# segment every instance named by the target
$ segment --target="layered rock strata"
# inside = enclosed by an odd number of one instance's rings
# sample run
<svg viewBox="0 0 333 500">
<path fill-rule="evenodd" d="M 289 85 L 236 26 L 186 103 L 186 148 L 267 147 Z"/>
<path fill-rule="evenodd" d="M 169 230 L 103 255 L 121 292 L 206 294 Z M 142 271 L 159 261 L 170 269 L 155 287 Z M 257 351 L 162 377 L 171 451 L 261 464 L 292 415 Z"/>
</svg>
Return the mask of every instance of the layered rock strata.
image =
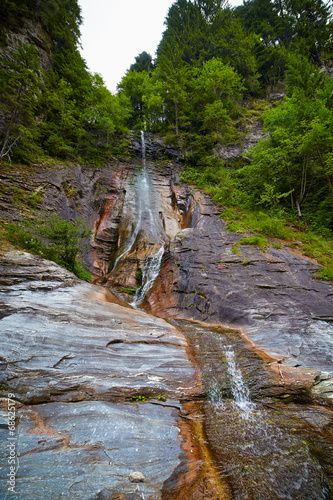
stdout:
<svg viewBox="0 0 333 500">
<path fill-rule="evenodd" d="M 1 471 L 8 469 L 7 453 L 8 421 L 7 394 L 14 394 L 16 417 L 15 437 L 17 469 L 15 491 L 19 499 L 64 497 L 73 499 L 110 498 L 139 498 L 143 495 L 152 499 L 160 498 L 164 482 L 187 462 L 187 454 L 183 448 L 184 434 L 180 434 L 179 420 L 182 409 L 179 399 L 190 399 L 200 392 L 196 371 L 186 352 L 186 342 L 178 330 L 161 319 L 112 303 L 112 294 L 99 287 L 78 281 L 76 277 L 53 263 L 23 252 L 12 251 L 1 256 L 1 388 L 2 402 L 0 431 L 2 435 Z M 0 480 L 1 498 L 6 496 L 8 486 L 5 473 Z M 140 473 L 142 481 L 133 481 L 133 473 Z"/>
</svg>

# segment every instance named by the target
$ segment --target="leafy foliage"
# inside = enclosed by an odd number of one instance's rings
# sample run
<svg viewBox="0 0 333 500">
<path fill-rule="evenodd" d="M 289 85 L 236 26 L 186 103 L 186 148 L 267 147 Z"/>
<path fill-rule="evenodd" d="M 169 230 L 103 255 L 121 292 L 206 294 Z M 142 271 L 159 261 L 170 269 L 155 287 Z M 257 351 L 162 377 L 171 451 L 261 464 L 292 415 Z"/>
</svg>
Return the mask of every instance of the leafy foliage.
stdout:
<svg viewBox="0 0 333 500">
<path fill-rule="evenodd" d="M 287 70 L 287 94 L 289 95 L 280 106 L 266 113 L 265 124 L 271 135 L 251 151 L 252 162 L 237 172 L 249 195 L 252 204 L 293 211 L 297 210 L 298 216 L 304 218 L 307 222 L 333 230 L 333 171 L 332 167 L 333 131 L 333 81 L 300 55 L 290 55 Z"/>
<path fill-rule="evenodd" d="M 127 100 L 109 93 L 100 75 L 90 75 L 77 47 L 80 35 L 81 13 L 77 0 L 6 0 L 0 6 L 0 13 L 5 11 L 4 17 L 9 23 L 3 26 L 4 31 L 9 29 L 19 31 L 27 23 L 32 23 L 43 30 L 52 61 L 52 67 L 46 67 L 35 47 L 29 44 L 13 45 L 7 48 L 0 60 L 0 82 L 2 90 L 0 98 L 0 157 L 12 161 L 31 162 L 36 160 L 36 156 L 50 156 L 65 159 L 84 157 L 87 161 L 102 162 L 109 158 L 116 149 L 119 153 L 119 145 L 127 131 L 126 122 L 129 116 L 129 104 Z M 3 45 L 7 44 L 4 38 Z"/>
<path fill-rule="evenodd" d="M 325 238 L 331 238 L 333 227 L 333 81 L 325 72 L 325 64 L 332 59 L 332 2 L 321 0 L 247 0 L 233 10 L 226 0 L 176 0 L 170 8 L 165 22 L 166 28 L 157 50 L 156 61 L 146 51 L 139 54 L 118 86 L 118 93 L 114 96 L 107 90 L 101 75 L 90 75 L 77 49 L 80 34 L 81 14 L 78 0 L 3 0 L 0 7 L 0 24 L 3 30 L 19 31 L 25 22 L 41 27 L 47 35 L 47 44 L 51 51 L 52 68 L 46 68 L 35 48 L 30 45 L 14 46 L 4 52 L 0 64 L 0 157 L 28 163 L 43 155 L 67 159 L 82 159 L 94 163 L 106 161 L 113 155 L 123 155 L 128 129 L 147 130 L 164 135 L 166 142 L 182 148 L 186 160 L 182 180 L 196 184 L 210 193 L 214 200 L 238 211 L 228 222 L 228 230 L 243 232 L 250 227 L 258 234 L 278 238 L 295 239 L 289 224 L 313 231 Z M 242 142 L 248 124 L 263 121 L 268 136 L 242 158 L 225 160 L 222 152 L 226 146 Z M 278 88 L 285 98 L 260 108 L 254 100 Z M 323 278 L 330 277 L 330 254 L 324 245 L 314 252 L 326 267 Z M 308 253 L 321 245 L 314 239 L 303 244 Z M 0 45 L 6 46 L 6 37 L 0 35 Z"/>
<path fill-rule="evenodd" d="M 80 278 L 90 281 L 91 276 L 84 268 L 82 264 L 78 259 L 78 255 L 82 253 L 82 243 L 91 236 L 91 231 L 83 221 L 76 219 L 72 222 L 63 219 L 56 215 L 52 216 L 46 216 L 32 222 L 27 221 L 17 224 L 11 224 L 5 227 L 11 241 L 32 252 L 42 256 L 64 266 L 65 268 L 74 273 Z"/>
</svg>

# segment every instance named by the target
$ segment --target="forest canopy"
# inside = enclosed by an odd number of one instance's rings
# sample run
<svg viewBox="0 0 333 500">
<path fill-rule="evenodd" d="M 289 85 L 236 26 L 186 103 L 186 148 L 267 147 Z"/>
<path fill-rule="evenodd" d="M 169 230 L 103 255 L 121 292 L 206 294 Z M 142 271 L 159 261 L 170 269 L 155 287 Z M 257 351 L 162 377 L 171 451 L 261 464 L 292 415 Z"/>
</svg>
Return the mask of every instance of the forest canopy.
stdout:
<svg viewBox="0 0 333 500">
<path fill-rule="evenodd" d="M 164 137 L 165 141 L 182 149 L 185 162 L 184 180 L 200 182 L 211 190 L 217 200 L 240 205 L 256 210 L 263 209 L 299 217 L 323 232 L 333 230 L 333 114 L 332 61 L 333 47 L 332 2 L 321 0 L 246 0 L 238 8 L 231 8 L 227 0 L 176 0 L 170 8 L 165 21 L 165 30 L 154 57 L 146 52 L 139 54 L 119 84 L 115 96 L 107 89 L 101 76 L 90 74 L 78 50 L 80 37 L 81 11 L 77 0 L 2 0 L 0 7 L 1 38 L 0 83 L 0 156 L 2 160 L 28 163 L 44 157 L 100 163 L 126 153 L 126 138 L 130 130 L 146 130 Z M 224 152 L 227 146 L 244 142 L 251 126 L 264 124 L 266 137 L 247 153 L 235 160 L 226 158 Z M 9 43 L 5 33 L 22 31 L 22 26 L 32 26 L 43 32 L 45 49 L 49 55 L 49 65 L 42 60 L 40 48 L 30 42 L 19 45 Z"/>
</svg>

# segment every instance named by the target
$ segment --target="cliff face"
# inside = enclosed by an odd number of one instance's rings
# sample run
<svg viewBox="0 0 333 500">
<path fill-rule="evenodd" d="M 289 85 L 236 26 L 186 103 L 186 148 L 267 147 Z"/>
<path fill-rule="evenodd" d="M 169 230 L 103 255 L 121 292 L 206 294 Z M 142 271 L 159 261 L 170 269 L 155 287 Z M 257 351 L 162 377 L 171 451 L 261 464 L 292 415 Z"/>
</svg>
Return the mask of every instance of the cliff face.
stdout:
<svg viewBox="0 0 333 500">
<path fill-rule="evenodd" d="M 50 41 L 48 36 L 40 23 L 27 19 L 22 19 L 22 24 L 16 31 L 9 30 L 4 33 L 5 40 L 0 48 L 0 59 L 5 59 L 10 58 L 11 51 L 16 48 L 28 44 L 34 45 L 39 57 L 41 70 L 46 72 L 52 68 L 52 52 L 50 46 Z"/>
<path fill-rule="evenodd" d="M 241 235 L 226 232 L 220 208 L 215 207 L 209 197 L 178 181 L 182 166 L 178 152 L 166 149 L 148 136 L 146 149 L 149 178 L 149 191 L 153 193 L 154 214 L 142 212 L 138 227 L 137 174 L 142 168 L 140 139 L 134 139 L 132 145 L 134 159 L 119 161 L 99 169 L 81 165 L 44 167 L 36 166 L 29 172 L 10 169 L 0 174 L 3 183 L 21 190 L 26 200 L 37 192 L 43 199 L 37 208 L 48 212 L 54 210 L 64 218 L 71 219 L 78 217 L 86 221 L 93 230 L 91 249 L 84 259 L 96 282 L 109 288 L 125 301 L 132 302 L 134 291 L 140 288 L 140 277 L 148 258 L 163 244 L 164 250 L 160 273 L 142 304 L 150 312 L 165 317 L 174 317 L 220 324 L 240 329 L 257 348 L 270 352 L 277 360 L 297 369 L 295 373 L 302 374 L 302 370 L 313 369 L 312 391 L 331 397 L 332 353 L 333 288 L 331 284 L 315 279 L 316 263 L 296 254 L 287 247 L 277 248 L 271 246 L 264 252 L 254 246 L 238 245 Z M 32 215 L 32 209 L 17 202 L 13 204 L 13 196 L 8 192 L 0 197 L 0 215 L 5 221 Z M 152 228 L 156 216 L 163 239 L 161 244 Z M 126 246 L 133 232 L 135 237 L 129 249 Z M 317 370 L 324 372 L 320 380 Z M 138 179 L 144 183 L 148 179 Z"/>
<path fill-rule="evenodd" d="M 36 165 L 27 170 L 16 166 L 1 172 L 0 179 L 5 187 L 0 198 L 0 217 L 8 222 L 35 216 L 33 210 L 55 211 L 64 218 L 83 218 L 93 230 L 90 252 L 84 257 L 99 286 L 83 283 L 54 264 L 18 251 L 1 255 L 1 312 L 3 389 L 14 392 L 19 411 L 20 467 L 25 481 L 19 484 L 21 498 L 38 498 L 39 492 L 66 494 L 74 498 L 138 498 L 143 495 L 153 498 L 214 499 L 223 492 L 223 498 L 254 498 L 273 499 L 287 491 L 295 498 L 328 498 L 333 484 L 331 471 L 332 350 L 333 286 L 313 278 L 318 265 L 284 247 L 269 247 L 265 253 L 255 246 L 238 245 L 241 235 L 226 232 L 220 208 L 213 205 L 209 197 L 179 181 L 182 165 L 180 154 L 163 146 L 151 136 L 146 136 L 145 159 L 138 135 L 132 141 L 132 157 L 96 168 L 88 165 Z M 140 276 L 162 246 L 163 253 L 157 278 L 135 310 L 125 303 L 133 301 L 133 292 L 141 288 Z M 249 412 L 240 414 L 231 395 L 241 391 L 233 386 L 237 365 L 242 370 L 253 399 L 240 401 Z M 34 481 L 30 471 L 39 464 L 42 456 L 46 480 Z M 298 482 L 301 475 L 304 487 L 299 497 Z M 220 477 L 216 463 L 228 472 Z M 267 456 L 280 459 L 268 466 Z M 297 464 L 290 473 L 290 460 Z M 275 474 L 266 474 L 270 466 Z M 71 476 L 65 476 L 70 465 Z"/>
</svg>

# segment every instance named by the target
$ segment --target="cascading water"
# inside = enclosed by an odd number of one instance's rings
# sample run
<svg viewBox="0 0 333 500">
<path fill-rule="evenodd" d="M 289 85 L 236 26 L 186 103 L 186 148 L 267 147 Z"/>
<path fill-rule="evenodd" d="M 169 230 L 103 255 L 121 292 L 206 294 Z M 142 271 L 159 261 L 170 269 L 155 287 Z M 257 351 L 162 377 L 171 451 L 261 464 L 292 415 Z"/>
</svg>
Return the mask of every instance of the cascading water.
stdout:
<svg viewBox="0 0 333 500">
<path fill-rule="evenodd" d="M 148 291 L 152 286 L 160 271 L 162 259 L 164 252 L 164 244 L 156 253 L 150 256 L 146 259 L 142 273 L 142 284 L 140 288 L 136 292 L 132 305 L 135 306 L 141 303 Z"/>
<path fill-rule="evenodd" d="M 250 393 L 248 388 L 243 379 L 242 373 L 239 367 L 237 367 L 235 358 L 235 354 L 234 349 L 230 348 L 225 351 L 227 363 L 227 369 L 230 379 L 231 390 L 234 400 L 236 406 L 242 411 L 241 415 L 245 418 L 249 418 L 251 411 L 254 407 L 254 405 L 250 399 Z"/>
<path fill-rule="evenodd" d="M 145 138 L 144 131 L 141 131 L 141 142 L 142 158 L 143 166 L 146 167 L 146 149 Z"/>
<path fill-rule="evenodd" d="M 310 407 L 303 410 L 306 417 L 302 422 L 299 407 L 291 405 L 288 409 L 282 402 L 263 397 L 263 393 L 269 384 L 266 371 L 261 367 L 260 360 L 242 341 L 236 332 L 176 320 L 176 324 L 184 332 L 193 348 L 195 357 L 203 374 L 202 379 L 207 395 L 207 400 L 201 407 L 204 415 L 205 435 L 214 454 L 216 467 L 221 477 L 231 486 L 233 500 L 274 500 L 278 499 L 299 500 L 327 500 L 332 498 L 330 487 L 322 467 L 327 457 L 322 460 L 320 453 L 325 453 L 327 445 L 321 433 L 308 426 L 307 421 L 311 412 L 316 412 L 315 408 Z"/>
<path fill-rule="evenodd" d="M 136 307 L 142 302 L 148 291 L 152 286 L 160 271 L 161 262 L 163 257 L 166 238 L 157 205 L 156 195 L 150 177 L 146 162 L 146 149 L 145 136 L 143 131 L 141 131 L 141 136 L 142 168 L 135 175 L 131 190 L 135 194 L 130 204 L 132 208 L 130 217 L 131 221 L 129 234 L 125 240 L 115 261 L 113 266 L 112 271 L 116 269 L 122 259 L 136 252 L 137 242 L 142 240 L 146 249 L 146 256 L 142 264 L 141 273 L 141 280 L 140 287 L 136 290 L 132 306 Z"/>
<path fill-rule="evenodd" d="M 142 271 L 142 280 L 140 288 L 136 292 L 132 305 L 135 307 L 142 302 L 148 291 L 152 286 L 159 273 L 164 252 L 164 231 L 161 225 L 161 221 L 157 215 L 158 213 L 155 207 L 152 188 L 149 175 L 146 164 L 146 149 L 144 132 L 141 130 L 142 156 L 143 166 L 141 179 L 138 185 L 139 203 L 145 204 L 145 209 L 148 216 L 149 227 L 147 232 L 153 235 L 153 241 L 157 241 L 161 245 L 155 253 L 147 257 L 144 263 Z M 140 211 L 144 213 L 144 209 Z"/>
</svg>

